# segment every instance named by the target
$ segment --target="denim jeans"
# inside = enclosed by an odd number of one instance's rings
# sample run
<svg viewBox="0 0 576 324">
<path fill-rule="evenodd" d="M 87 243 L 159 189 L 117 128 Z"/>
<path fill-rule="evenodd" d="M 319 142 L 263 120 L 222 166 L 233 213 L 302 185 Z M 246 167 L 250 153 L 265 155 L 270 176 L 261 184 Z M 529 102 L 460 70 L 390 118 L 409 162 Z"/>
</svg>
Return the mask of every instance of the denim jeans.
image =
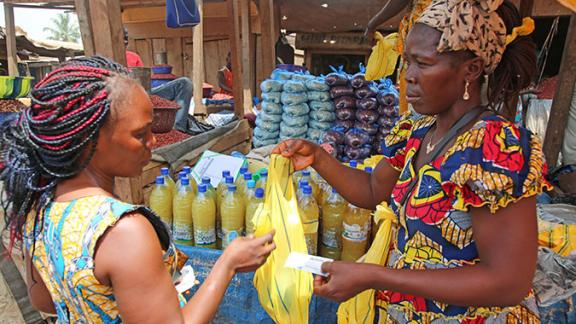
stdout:
<svg viewBox="0 0 576 324">
<path fill-rule="evenodd" d="M 188 113 L 191 100 L 193 93 L 193 85 L 191 80 L 185 77 L 181 77 L 158 87 L 151 89 L 151 94 L 159 96 L 165 99 L 177 102 L 181 107 L 176 114 L 174 128 L 179 129 L 187 129 L 188 119 Z"/>
</svg>

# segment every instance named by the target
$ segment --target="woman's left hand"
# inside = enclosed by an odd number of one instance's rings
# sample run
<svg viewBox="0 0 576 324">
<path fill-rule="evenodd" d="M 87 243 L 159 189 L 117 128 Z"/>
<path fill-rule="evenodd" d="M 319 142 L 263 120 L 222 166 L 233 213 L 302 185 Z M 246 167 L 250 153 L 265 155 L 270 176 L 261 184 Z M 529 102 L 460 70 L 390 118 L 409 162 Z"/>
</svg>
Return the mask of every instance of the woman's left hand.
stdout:
<svg viewBox="0 0 576 324">
<path fill-rule="evenodd" d="M 322 264 L 322 271 L 328 274 L 328 277 L 316 276 L 314 283 L 314 294 L 339 302 L 343 302 L 355 296 L 361 292 L 369 288 L 366 285 L 366 280 L 369 273 L 363 274 L 366 264 L 338 261 L 333 262 L 326 262 Z"/>
</svg>

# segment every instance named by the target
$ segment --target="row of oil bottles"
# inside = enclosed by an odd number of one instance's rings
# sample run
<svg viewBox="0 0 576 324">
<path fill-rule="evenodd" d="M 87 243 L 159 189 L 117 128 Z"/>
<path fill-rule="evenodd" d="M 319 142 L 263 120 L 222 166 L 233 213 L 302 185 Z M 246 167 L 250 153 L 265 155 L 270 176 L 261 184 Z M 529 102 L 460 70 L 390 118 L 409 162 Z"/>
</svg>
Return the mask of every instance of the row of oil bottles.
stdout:
<svg viewBox="0 0 576 324">
<path fill-rule="evenodd" d="M 264 169 L 259 175 L 252 175 L 247 168 L 242 168 L 235 182 L 229 171 L 222 171 L 222 181 L 215 189 L 211 184 L 210 178 L 204 177 L 199 185 L 193 178 L 189 167 L 185 167 L 179 174 L 179 178 L 176 183 L 170 178 L 168 168 L 163 168 L 150 197 L 150 207 L 172 232 L 175 243 L 210 248 L 226 248 L 235 237 L 253 234 L 254 230 L 253 217 L 264 201 L 267 173 Z M 371 238 L 371 211 L 359 208 L 347 202 L 316 173 L 312 176 L 310 171 L 304 170 L 293 174 L 300 215 L 304 231 L 309 254 L 318 255 L 337 260 L 355 261 L 366 253 Z M 349 167 L 358 168 L 357 161 L 351 161 Z M 372 168 L 366 167 L 365 172 L 372 172 Z"/>
</svg>

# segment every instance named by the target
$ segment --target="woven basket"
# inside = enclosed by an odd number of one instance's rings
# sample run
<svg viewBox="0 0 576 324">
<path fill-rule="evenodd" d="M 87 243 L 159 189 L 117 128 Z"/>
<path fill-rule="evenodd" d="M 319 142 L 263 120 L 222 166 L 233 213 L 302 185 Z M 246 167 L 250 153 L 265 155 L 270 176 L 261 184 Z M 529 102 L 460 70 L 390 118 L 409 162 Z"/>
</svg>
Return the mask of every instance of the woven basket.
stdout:
<svg viewBox="0 0 576 324">
<path fill-rule="evenodd" d="M 154 116 L 152 127 L 152 133 L 165 133 L 169 132 L 173 129 L 174 121 L 175 123 L 176 114 L 179 108 L 154 108 L 153 112 Z"/>
</svg>

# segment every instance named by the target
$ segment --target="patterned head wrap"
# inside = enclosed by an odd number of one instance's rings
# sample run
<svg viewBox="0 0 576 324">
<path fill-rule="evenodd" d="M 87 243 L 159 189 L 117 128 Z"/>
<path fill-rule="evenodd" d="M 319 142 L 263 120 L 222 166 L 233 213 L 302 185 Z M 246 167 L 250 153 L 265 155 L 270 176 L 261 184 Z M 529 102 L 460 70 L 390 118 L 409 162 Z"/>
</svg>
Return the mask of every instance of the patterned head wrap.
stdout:
<svg viewBox="0 0 576 324">
<path fill-rule="evenodd" d="M 486 74 L 491 74 L 496 68 L 500 62 L 506 46 L 506 26 L 496 11 L 505 0 L 434 0 L 424 11 L 417 22 L 427 25 L 442 32 L 440 41 L 437 48 L 438 52 L 450 51 L 469 50 L 484 60 L 484 70 Z"/>
</svg>

